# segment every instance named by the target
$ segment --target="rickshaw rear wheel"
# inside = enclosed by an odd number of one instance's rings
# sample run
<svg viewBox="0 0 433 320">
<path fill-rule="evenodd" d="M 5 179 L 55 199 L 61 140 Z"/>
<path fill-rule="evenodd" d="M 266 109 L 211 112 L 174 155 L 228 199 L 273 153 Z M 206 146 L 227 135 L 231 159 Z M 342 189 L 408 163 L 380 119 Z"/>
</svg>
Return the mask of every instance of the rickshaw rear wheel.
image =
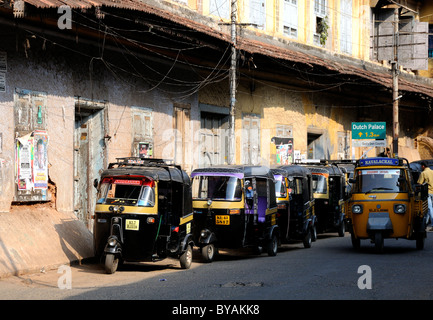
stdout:
<svg viewBox="0 0 433 320">
<path fill-rule="evenodd" d="M 189 245 L 188 245 L 184 253 L 180 256 L 179 261 L 180 259 L 180 265 L 182 269 L 189 269 L 192 263 L 192 247 Z"/>
<path fill-rule="evenodd" d="M 376 252 L 380 253 L 383 252 L 384 246 L 384 241 L 382 232 L 376 232 L 374 236 L 374 240 L 375 248 Z"/>
<path fill-rule="evenodd" d="M 116 258 L 114 254 L 107 254 L 105 258 L 105 270 L 108 274 L 112 274 L 116 272 L 117 268 L 118 268 L 119 260 L 120 259 Z"/>
<path fill-rule="evenodd" d="M 212 262 L 215 256 L 216 251 L 215 248 L 214 244 L 209 244 L 201 248 L 201 253 L 203 258 L 205 262 Z"/>
<path fill-rule="evenodd" d="M 306 233 L 303 239 L 303 242 L 304 248 L 309 248 L 311 247 L 312 239 L 311 232 L 311 228 L 308 228 Z"/>
<path fill-rule="evenodd" d="M 278 240 L 276 234 L 273 234 L 271 240 L 268 242 L 267 247 L 267 252 L 269 256 L 275 256 L 277 255 L 278 247 Z"/>
</svg>

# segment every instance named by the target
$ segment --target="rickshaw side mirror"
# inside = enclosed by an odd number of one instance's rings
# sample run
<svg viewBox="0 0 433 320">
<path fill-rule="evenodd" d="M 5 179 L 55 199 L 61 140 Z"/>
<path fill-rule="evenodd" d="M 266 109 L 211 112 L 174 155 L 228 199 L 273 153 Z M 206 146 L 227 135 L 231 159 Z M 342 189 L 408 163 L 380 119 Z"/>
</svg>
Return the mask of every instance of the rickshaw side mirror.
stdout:
<svg viewBox="0 0 433 320">
<path fill-rule="evenodd" d="M 356 183 L 356 179 L 352 178 L 350 178 L 349 181 L 349 183 Z"/>
<path fill-rule="evenodd" d="M 94 179 L 94 180 L 93 184 L 96 189 L 97 189 L 99 184 L 98 179 Z"/>
</svg>

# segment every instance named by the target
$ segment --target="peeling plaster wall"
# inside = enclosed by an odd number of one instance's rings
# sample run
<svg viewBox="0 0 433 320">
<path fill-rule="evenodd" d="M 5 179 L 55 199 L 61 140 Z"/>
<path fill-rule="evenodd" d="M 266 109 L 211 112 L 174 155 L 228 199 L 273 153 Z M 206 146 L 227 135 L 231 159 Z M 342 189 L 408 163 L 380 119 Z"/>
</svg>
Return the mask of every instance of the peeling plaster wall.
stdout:
<svg viewBox="0 0 433 320">
<path fill-rule="evenodd" d="M 0 211 L 9 211 L 14 194 L 15 183 L 14 114 L 14 89 L 18 88 L 47 93 L 47 129 L 49 137 L 48 151 L 49 169 L 49 177 L 56 186 L 56 210 L 71 213 L 74 209 L 74 143 L 75 119 L 75 97 L 107 101 L 106 133 L 111 139 L 106 139 L 107 155 L 107 162 L 113 162 L 118 157 L 131 156 L 132 136 L 132 117 L 131 106 L 145 107 L 153 109 L 153 123 L 154 157 L 174 159 L 173 122 L 173 104 L 177 101 L 167 94 L 167 88 L 150 88 L 140 84 L 123 81 L 96 61 L 90 64 L 89 59 L 73 55 L 65 57 L 49 51 L 36 53 L 30 52 L 28 56 L 5 45 L 0 50 L 7 51 L 7 92 L 0 94 L 0 107 L 3 119 L 0 123 L 0 132 L 3 138 L 0 159 L 4 159 L 0 168 L 0 176 L 3 182 L 0 189 Z M 193 95 L 181 102 L 191 104 L 191 128 L 186 136 L 191 139 L 198 117 L 197 97 Z M 194 145 L 190 143 L 191 152 Z"/>
</svg>

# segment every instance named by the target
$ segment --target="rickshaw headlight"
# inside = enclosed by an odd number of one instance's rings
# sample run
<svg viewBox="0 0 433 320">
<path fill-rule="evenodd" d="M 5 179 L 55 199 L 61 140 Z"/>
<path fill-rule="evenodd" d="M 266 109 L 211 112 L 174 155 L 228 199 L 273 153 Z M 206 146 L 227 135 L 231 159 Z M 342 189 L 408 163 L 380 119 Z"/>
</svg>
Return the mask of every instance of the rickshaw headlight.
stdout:
<svg viewBox="0 0 433 320">
<path fill-rule="evenodd" d="M 394 212 L 398 214 L 404 214 L 406 211 L 406 205 L 402 204 L 395 204 L 394 207 Z"/>
<path fill-rule="evenodd" d="M 352 213 L 359 214 L 361 214 L 363 211 L 362 205 L 355 204 L 357 205 L 353 205 L 352 208 Z"/>
<path fill-rule="evenodd" d="M 208 231 L 204 230 L 202 230 L 200 234 L 200 235 L 202 238 L 206 238 L 208 235 Z"/>
</svg>

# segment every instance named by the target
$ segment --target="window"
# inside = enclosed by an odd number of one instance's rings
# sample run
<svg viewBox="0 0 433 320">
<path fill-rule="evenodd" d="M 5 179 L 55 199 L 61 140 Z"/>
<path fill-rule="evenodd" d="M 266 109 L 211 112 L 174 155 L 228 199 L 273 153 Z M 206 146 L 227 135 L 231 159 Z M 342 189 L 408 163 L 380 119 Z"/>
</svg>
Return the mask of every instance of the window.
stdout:
<svg viewBox="0 0 433 320">
<path fill-rule="evenodd" d="M 4 52 L 0 51 L 0 92 L 6 92 L 6 80 L 7 62 L 7 56 L 6 52 Z"/>
<path fill-rule="evenodd" d="M 326 0 L 315 0 L 314 7 L 314 13 L 318 16 L 324 17 L 326 14 Z"/>
<path fill-rule="evenodd" d="M 293 38 L 297 38 L 298 22 L 298 15 L 297 0 L 284 0 L 283 19 L 283 33 L 288 36 Z"/>
<path fill-rule="evenodd" d="M 255 165 L 259 164 L 260 160 L 260 120 L 259 115 L 253 114 L 244 114 L 242 121 L 242 164 L 250 164 Z"/>
<path fill-rule="evenodd" d="M 209 5 L 209 13 L 213 15 L 217 16 L 223 19 L 230 19 L 231 11 L 231 0 L 210 0 Z"/>
<path fill-rule="evenodd" d="M 325 194 L 327 194 L 327 178 L 325 175 L 319 174 L 312 174 L 313 190 L 314 193 Z"/>
<path fill-rule="evenodd" d="M 433 24 L 430 24 L 429 27 L 428 45 L 428 56 L 429 58 L 433 58 Z"/>
<path fill-rule="evenodd" d="M 327 22 L 327 4 L 326 0 L 314 0 L 314 13 L 315 25 L 315 29 L 313 35 L 313 43 L 316 45 L 324 45 L 326 40 L 320 35 L 327 33 L 327 26 L 326 28 Z"/>
<path fill-rule="evenodd" d="M 151 108 L 132 107 L 132 120 L 133 150 L 132 154 L 144 158 L 153 158 L 153 113 Z"/>
<path fill-rule="evenodd" d="M 236 177 L 232 176 L 195 176 L 192 183 L 192 199 L 199 199 L 208 200 L 206 199 L 229 201 L 239 201 L 242 197 L 242 193 L 240 179 Z"/>
<path fill-rule="evenodd" d="M 351 54 L 352 52 L 352 39 L 351 35 L 352 31 L 351 24 L 352 26 L 352 0 L 341 0 L 340 25 L 340 48 L 341 52 Z"/>
<path fill-rule="evenodd" d="M 275 183 L 276 197 L 286 198 L 286 191 L 285 178 L 280 175 L 276 175 L 275 178 Z"/>
<path fill-rule="evenodd" d="M 265 28 L 266 15 L 265 6 L 265 1 L 263 0 L 249 0 L 249 11 L 250 11 L 249 15 L 250 23 L 256 26 L 256 28 L 264 30 Z"/>
<path fill-rule="evenodd" d="M 155 196 L 154 185 L 152 181 L 147 181 L 127 179 L 117 179 L 105 178 L 102 182 L 97 197 L 97 203 L 104 204 L 110 204 L 127 205 L 149 207 L 153 207 L 155 204 Z"/>
<path fill-rule="evenodd" d="M 407 184 L 403 181 L 398 181 L 400 177 L 404 178 L 404 171 L 397 169 L 389 169 L 385 168 L 380 170 L 374 169 L 376 170 L 367 169 L 359 171 L 357 179 L 356 178 L 355 192 L 369 193 L 370 192 L 380 193 L 393 192 L 403 192 L 407 191 Z"/>
</svg>

